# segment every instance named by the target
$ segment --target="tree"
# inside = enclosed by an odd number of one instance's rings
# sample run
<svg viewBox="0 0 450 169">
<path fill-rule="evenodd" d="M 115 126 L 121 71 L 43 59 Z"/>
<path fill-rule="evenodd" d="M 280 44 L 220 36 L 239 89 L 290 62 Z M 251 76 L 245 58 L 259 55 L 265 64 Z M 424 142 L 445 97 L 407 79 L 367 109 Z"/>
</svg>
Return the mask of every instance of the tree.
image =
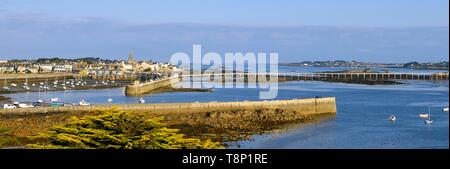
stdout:
<svg viewBox="0 0 450 169">
<path fill-rule="evenodd" d="M 66 124 L 52 127 L 48 133 L 41 133 L 31 138 L 47 140 L 42 143 L 32 144 L 26 145 L 33 148 L 41 148 L 50 149 L 54 148 L 97 149 L 218 149 L 223 147 L 220 143 L 207 140 L 203 141 L 199 139 L 191 138 L 187 138 L 182 134 L 178 133 L 178 129 L 172 129 L 168 128 L 161 122 L 162 118 L 144 119 L 142 115 L 135 115 L 129 112 L 119 111 L 115 109 L 99 111 L 99 115 L 91 116 L 86 116 L 79 118 L 74 117 Z"/>
</svg>

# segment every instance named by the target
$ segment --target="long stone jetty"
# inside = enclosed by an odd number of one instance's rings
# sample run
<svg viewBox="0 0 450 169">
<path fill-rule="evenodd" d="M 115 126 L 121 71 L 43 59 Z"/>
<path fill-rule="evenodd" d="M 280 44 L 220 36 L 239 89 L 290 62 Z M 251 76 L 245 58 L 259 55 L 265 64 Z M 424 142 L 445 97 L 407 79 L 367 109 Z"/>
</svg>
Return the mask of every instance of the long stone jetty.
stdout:
<svg viewBox="0 0 450 169">
<path fill-rule="evenodd" d="M 142 104 L 118 104 L 112 105 L 104 104 L 100 105 L 84 106 L 53 107 L 20 108 L 14 109 L 0 109 L 0 116 L 9 115 L 19 115 L 42 114 L 57 112 L 82 111 L 89 111 L 101 109 L 115 108 L 120 110 L 141 111 L 157 113 L 179 113 L 220 111 L 235 110 L 254 110 L 267 108 L 268 109 L 279 109 L 292 110 L 303 115 L 328 114 L 336 113 L 336 99 L 333 97 L 327 97 L 323 98 L 315 98 L 303 99 L 283 100 L 261 101 L 226 102 L 216 102 L 172 103 Z"/>
<path fill-rule="evenodd" d="M 160 88 L 169 86 L 171 85 L 171 81 L 174 82 L 178 82 L 180 78 L 176 77 L 170 77 L 172 78 L 167 78 L 165 79 L 142 83 L 137 80 L 134 83 L 127 86 L 126 86 L 125 90 L 125 94 L 131 96 L 135 96 L 152 92 L 153 91 Z"/>
</svg>

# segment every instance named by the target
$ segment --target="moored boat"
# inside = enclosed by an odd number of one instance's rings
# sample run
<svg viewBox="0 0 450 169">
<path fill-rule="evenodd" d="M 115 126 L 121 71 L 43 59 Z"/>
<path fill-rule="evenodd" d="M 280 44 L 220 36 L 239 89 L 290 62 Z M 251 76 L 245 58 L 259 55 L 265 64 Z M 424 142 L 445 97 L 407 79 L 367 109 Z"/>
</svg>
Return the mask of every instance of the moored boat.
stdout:
<svg viewBox="0 0 450 169">
<path fill-rule="evenodd" d="M 388 120 L 393 121 L 397 120 L 396 119 L 396 116 L 395 115 L 391 115 L 388 119 Z"/>
</svg>

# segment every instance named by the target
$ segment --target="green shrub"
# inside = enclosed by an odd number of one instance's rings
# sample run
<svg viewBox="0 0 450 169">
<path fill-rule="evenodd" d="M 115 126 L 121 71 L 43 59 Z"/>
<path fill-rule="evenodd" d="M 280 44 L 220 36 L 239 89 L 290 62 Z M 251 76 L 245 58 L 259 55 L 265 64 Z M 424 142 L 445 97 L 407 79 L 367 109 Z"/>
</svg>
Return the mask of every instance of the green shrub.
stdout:
<svg viewBox="0 0 450 169">
<path fill-rule="evenodd" d="M 0 128 L 0 148 L 4 147 L 4 146 L 18 143 L 18 140 L 11 135 L 11 130 L 6 128 Z"/>
<path fill-rule="evenodd" d="M 135 115 L 131 113 L 113 109 L 99 111 L 99 115 L 91 116 L 86 116 L 79 118 L 74 117 L 67 123 L 63 125 L 50 128 L 49 133 L 41 133 L 31 138 L 36 139 L 48 140 L 45 142 L 26 145 L 33 148 L 42 148 L 46 149 L 51 148 L 99 149 L 218 149 L 223 147 L 220 143 L 207 140 L 203 141 L 199 139 L 191 138 L 187 138 L 182 134 L 178 133 L 178 129 L 169 129 L 161 122 L 162 118 L 146 119 L 139 115 Z"/>
</svg>

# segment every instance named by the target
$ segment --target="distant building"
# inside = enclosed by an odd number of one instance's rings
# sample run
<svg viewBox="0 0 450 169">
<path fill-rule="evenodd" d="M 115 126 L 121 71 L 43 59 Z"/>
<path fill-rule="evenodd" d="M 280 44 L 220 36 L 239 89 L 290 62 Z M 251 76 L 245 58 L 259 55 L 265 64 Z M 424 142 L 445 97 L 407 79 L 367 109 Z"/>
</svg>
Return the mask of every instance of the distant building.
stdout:
<svg viewBox="0 0 450 169">
<path fill-rule="evenodd" d="M 73 66 L 71 65 L 54 65 L 53 67 L 53 71 L 56 72 L 72 72 L 73 70 Z"/>
<path fill-rule="evenodd" d="M 12 66 L 0 66 L 0 73 L 13 73 L 14 71 L 14 67 Z"/>
<path fill-rule="evenodd" d="M 126 72 L 133 72 L 133 65 L 131 64 L 127 64 L 129 63 L 122 62 L 121 67 L 120 65 L 120 70 Z"/>
<path fill-rule="evenodd" d="M 43 73 L 44 72 L 52 72 L 53 70 L 53 64 L 43 64 L 39 65 L 39 66 Z"/>
<path fill-rule="evenodd" d="M 9 62 L 6 60 L 0 60 L 0 64 L 5 64 Z"/>
<path fill-rule="evenodd" d="M 154 71 L 156 70 L 156 66 L 154 64 L 150 64 L 150 63 L 145 61 L 142 61 L 135 63 L 135 70 L 138 72 L 150 71 Z"/>
</svg>

